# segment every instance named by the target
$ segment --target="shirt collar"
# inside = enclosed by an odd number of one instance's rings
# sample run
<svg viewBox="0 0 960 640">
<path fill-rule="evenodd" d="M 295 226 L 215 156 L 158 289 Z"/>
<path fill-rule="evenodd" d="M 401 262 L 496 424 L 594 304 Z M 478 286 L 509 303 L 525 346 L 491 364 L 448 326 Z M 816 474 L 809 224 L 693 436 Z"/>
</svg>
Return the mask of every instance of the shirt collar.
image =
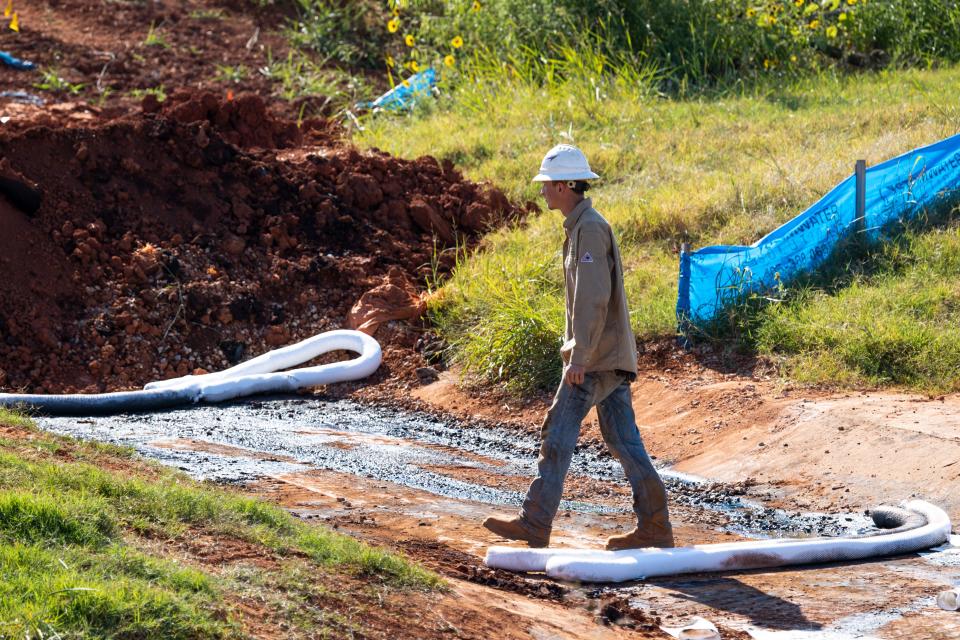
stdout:
<svg viewBox="0 0 960 640">
<path fill-rule="evenodd" d="M 592 202 L 591 198 L 584 198 L 581 202 L 577 204 L 570 214 L 566 216 L 563 224 L 564 228 L 568 231 L 572 230 L 579 220 L 584 211 L 592 207 Z"/>
</svg>

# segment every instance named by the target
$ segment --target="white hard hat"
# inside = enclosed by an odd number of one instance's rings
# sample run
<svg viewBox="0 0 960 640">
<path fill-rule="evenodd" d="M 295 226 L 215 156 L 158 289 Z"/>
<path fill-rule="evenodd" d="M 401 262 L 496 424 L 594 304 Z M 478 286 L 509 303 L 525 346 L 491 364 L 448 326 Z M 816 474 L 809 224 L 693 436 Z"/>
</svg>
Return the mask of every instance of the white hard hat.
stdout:
<svg viewBox="0 0 960 640">
<path fill-rule="evenodd" d="M 534 182 L 577 180 L 587 180 L 600 178 L 591 169 L 583 152 L 575 146 L 567 144 L 559 144 L 551 149 L 545 156 L 542 162 L 539 173 L 533 178 Z"/>
</svg>

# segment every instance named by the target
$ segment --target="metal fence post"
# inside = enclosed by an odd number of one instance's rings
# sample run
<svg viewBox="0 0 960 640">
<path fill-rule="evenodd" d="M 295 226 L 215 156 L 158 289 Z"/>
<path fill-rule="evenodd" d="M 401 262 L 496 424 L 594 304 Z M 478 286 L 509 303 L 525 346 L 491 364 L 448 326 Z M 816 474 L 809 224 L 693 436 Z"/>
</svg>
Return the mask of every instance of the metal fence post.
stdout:
<svg viewBox="0 0 960 640">
<path fill-rule="evenodd" d="M 680 252 L 678 286 L 678 297 L 676 313 L 678 325 L 678 343 L 686 350 L 692 346 L 689 335 L 690 323 L 690 267 L 689 262 L 690 244 L 685 242 L 681 244 Z"/>
<path fill-rule="evenodd" d="M 865 160 L 861 159 L 856 161 L 855 169 L 856 183 L 855 212 L 855 222 L 854 229 L 856 233 L 863 233 L 866 227 L 865 218 L 865 193 L 866 187 L 865 180 L 866 164 Z"/>
</svg>

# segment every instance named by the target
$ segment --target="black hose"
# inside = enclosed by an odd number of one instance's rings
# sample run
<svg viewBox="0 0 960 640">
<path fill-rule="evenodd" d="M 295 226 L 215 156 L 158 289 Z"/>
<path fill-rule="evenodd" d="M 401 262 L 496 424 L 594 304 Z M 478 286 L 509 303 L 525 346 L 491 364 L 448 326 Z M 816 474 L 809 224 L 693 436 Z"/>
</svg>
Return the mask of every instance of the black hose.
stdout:
<svg viewBox="0 0 960 640">
<path fill-rule="evenodd" d="M 191 403 L 197 401 L 197 391 L 193 389 L 160 389 L 158 390 L 141 390 L 95 394 L 73 394 L 55 395 L 33 394 L 0 394 L 0 407 L 20 409 L 34 414 L 73 416 L 100 415 L 157 410 Z"/>
</svg>

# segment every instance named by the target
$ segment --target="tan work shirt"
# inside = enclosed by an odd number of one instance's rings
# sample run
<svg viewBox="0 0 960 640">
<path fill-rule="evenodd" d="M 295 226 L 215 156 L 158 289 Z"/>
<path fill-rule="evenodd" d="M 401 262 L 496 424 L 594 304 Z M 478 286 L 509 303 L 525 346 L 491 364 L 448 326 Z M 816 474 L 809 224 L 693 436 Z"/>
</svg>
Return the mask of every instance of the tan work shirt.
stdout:
<svg viewBox="0 0 960 640">
<path fill-rule="evenodd" d="M 623 278 L 623 269 L 620 254 L 610 225 L 592 206 L 592 200 L 586 197 L 564 220 L 565 239 L 564 248 L 565 297 L 566 303 L 565 342 L 560 350 L 565 364 L 583 365 L 587 372 L 620 370 L 635 375 L 637 371 L 636 343 L 630 324 Z"/>
</svg>

